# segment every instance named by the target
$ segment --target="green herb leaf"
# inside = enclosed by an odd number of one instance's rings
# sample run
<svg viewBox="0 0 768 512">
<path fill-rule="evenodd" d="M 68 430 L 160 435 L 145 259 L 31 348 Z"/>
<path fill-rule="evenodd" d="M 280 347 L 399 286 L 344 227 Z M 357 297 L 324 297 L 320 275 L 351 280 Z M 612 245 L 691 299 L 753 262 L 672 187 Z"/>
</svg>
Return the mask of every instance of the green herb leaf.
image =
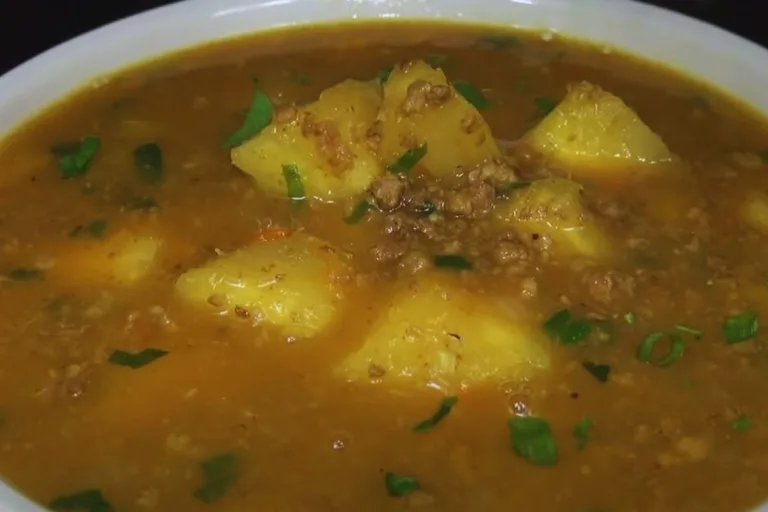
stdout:
<svg viewBox="0 0 768 512">
<path fill-rule="evenodd" d="M 467 82 L 458 80 L 452 83 L 454 88 L 465 100 L 471 104 L 478 110 L 485 110 L 491 106 L 491 102 L 485 97 L 483 93 Z"/>
<path fill-rule="evenodd" d="M 68 152 L 65 152 L 65 148 L 61 145 L 53 149 L 58 158 L 58 165 L 62 179 L 69 179 L 83 174 L 87 171 L 100 147 L 100 138 L 93 136 L 86 136 L 77 144 L 70 147 Z"/>
<path fill-rule="evenodd" d="M 573 430 L 573 436 L 576 442 L 577 450 L 581 451 L 585 448 L 588 442 L 590 433 L 594 425 L 593 421 L 589 417 L 585 417 L 576 424 Z"/>
<path fill-rule="evenodd" d="M 513 36 L 497 35 L 489 35 L 478 38 L 477 41 L 481 46 L 488 46 L 494 49 L 509 49 L 518 47 L 522 44 L 519 39 Z"/>
<path fill-rule="evenodd" d="M 387 472 L 385 475 L 385 485 L 389 495 L 395 497 L 403 497 L 419 489 L 419 484 L 417 480 L 409 476 L 399 476 L 391 472 Z"/>
<path fill-rule="evenodd" d="M 633 325 L 635 321 L 635 316 L 633 312 L 629 312 L 624 315 L 624 320 L 627 325 Z"/>
<path fill-rule="evenodd" d="M 611 371 L 611 366 L 604 364 L 598 364 L 588 361 L 582 361 L 582 367 L 588 372 L 597 380 L 602 383 L 607 382 Z"/>
<path fill-rule="evenodd" d="M 141 178 L 147 183 L 154 184 L 161 182 L 163 179 L 163 155 L 160 146 L 153 142 L 140 145 L 133 151 L 134 162 Z"/>
<path fill-rule="evenodd" d="M 389 77 L 395 68 L 393 66 L 389 66 L 378 71 L 377 74 L 377 78 L 380 84 L 384 84 L 388 81 Z"/>
<path fill-rule="evenodd" d="M 567 346 L 575 344 L 585 339 L 590 333 L 592 329 L 591 324 L 583 320 L 573 318 L 572 314 L 567 309 L 563 309 L 556 312 L 545 322 L 543 326 L 550 336 L 557 340 L 562 344 Z"/>
<path fill-rule="evenodd" d="M 677 323 L 675 326 L 675 329 L 681 332 L 686 333 L 692 335 L 696 339 L 700 339 L 703 335 L 702 331 L 686 325 Z"/>
<path fill-rule="evenodd" d="M 462 256 L 451 254 L 447 254 L 445 255 L 435 255 L 433 261 L 436 268 L 450 268 L 460 270 L 468 270 L 474 268 L 471 262 Z"/>
<path fill-rule="evenodd" d="M 8 272 L 7 277 L 15 281 L 28 281 L 35 280 L 39 279 L 43 277 L 43 272 L 39 269 L 23 267 L 19 267 L 13 269 Z"/>
<path fill-rule="evenodd" d="M 444 54 L 429 54 L 424 59 L 432 68 L 437 68 L 447 62 L 448 56 Z"/>
<path fill-rule="evenodd" d="M 107 226 L 107 222 L 102 219 L 97 219 L 85 225 L 78 226 L 70 232 L 70 237 L 88 236 L 92 238 L 101 238 L 104 236 Z"/>
<path fill-rule="evenodd" d="M 758 331 L 759 325 L 757 313 L 753 311 L 747 311 L 740 314 L 726 318 L 723 323 L 722 328 L 722 333 L 726 343 L 732 344 L 742 342 L 753 338 Z"/>
<path fill-rule="evenodd" d="M 146 348 L 139 352 L 133 353 L 120 350 L 115 350 L 110 356 L 108 360 L 109 363 L 120 366 L 128 367 L 132 369 L 137 369 L 147 365 L 167 355 L 169 353 L 164 350 L 153 348 Z"/>
<path fill-rule="evenodd" d="M 413 430 L 417 432 L 424 432 L 430 430 L 434 427 L 447 416 L 458 402 L 458 396 L 449 396 L 442 400 L 437 410 L 433 414 L 432 416 L 420 422 L 413 427 Z"/>
<path fill-rule="evenodd" d="M 357 203 L 350 213 L 345 219 L 346 224 L 354 224 L 362 220 L 370 209 L 371 205 L 368 200 L 363 200 Z"/>
<path fill-rule="evenodd" d="M 387 171 L 394 174 L 406 174 L 428 153 L 428 147 L 426 143 L 423 144 L 405 151 L 394 163 L 387 165 Z"/>
<path fill-rule="evenodd" d="M 138 210 L 149 211 L 155 209 L 159 207 L 158 203 L 151 197 L 139 197 L 134 199 L 133 199 L 126 204 L 126 208 L 133 210 Z"/>
<path fill-rule="evenodd" d="M 304 86 L 310 83 L 308 76 L 306 74 L 295 71 L 290 72 L 290 80 L 295 84 Z"/>
<path fill-rule="evenodd" d="M 49 503 L 48 508 L 54 510 L 88 512 L 113 512 L 114 508 L 104 497 L 100 490 L 94 489 L 90 489 L 74 494 L 60 497 L 55 499 Z"/>
<path fill-rule="evenodd" d="M 538 97 L 534 99 L 536 107 L 538 111 L 541 116 L 545 116 L 550 113 L 556 108 L 557 104 L 554 100 L 546 97 Z"/>
<path fill-rule="evenodd" d="M 247 112 L 242 126 L 225 141 L 225 145 L 230 148 L 237 147 L 258 134 L 272 122 L 273 108 L 270 100 L 261 90 L 257 90 L 250 107 Z"/>
<path fill-rule="evenodd" d="M 660 367 L 666 367 L 675 363 L 679 358 L 683 356 L 685 349 L 685 345 L 681 337 L 675 333 L 667 333 L 660 331 L 654 331 L 645 338 L 639 345 L 636 354 L 637 359 Z M 669 339 L 669 350 L 663 355 L 655 358 L 653 354 L 658 343 L 665 338 Z"/>
<path fill-rule="evenodd" d="M 205 503 L 212 503 L 223 497 L 229 489 L 236 481 L 240 475 L 239 461 L 236 455 L 232 453 L 224 453 L 208 459 L 202 462 L 201 467 L 203 475 L 203 483 L 194 493 L 195 498 Z"/>
<path fill-rule="evenodd" d="M 421 217 L 427 217 L 433 213 L 437 210 L 436 205 L 429 200 L 423 202 L 416 205 L 414 209 L 417 214 Z"/>
<path fill-rule="evenodd" d="M 282 167 L 283 174 L 286 184 L 288 195 L 292 202 L 297 203 L 301 203 L 306 199 L 305 195 L 305 191 L 300 172 L 298 166 L 295 164 L 283 164 Z"/>
<path fill-rule="evenodd" d="M 558 453 L 556 444 L 551 432 L 549 423 L 544 419 L 532 416 L 510 417 L 508 424 L 510 439 L 514 451 L 533 465 L 544 466 L 555 465 L 558 461 Z"/>
<path fill-rule="evenodd" d="M 733 430 L 738 431 L 743 431 L 748 429 L 752 426 L 753 422 L 752 417 L 745 415 L 741 415 L 736 418 L 731 422 L 731 426 Z"/>
</svg>

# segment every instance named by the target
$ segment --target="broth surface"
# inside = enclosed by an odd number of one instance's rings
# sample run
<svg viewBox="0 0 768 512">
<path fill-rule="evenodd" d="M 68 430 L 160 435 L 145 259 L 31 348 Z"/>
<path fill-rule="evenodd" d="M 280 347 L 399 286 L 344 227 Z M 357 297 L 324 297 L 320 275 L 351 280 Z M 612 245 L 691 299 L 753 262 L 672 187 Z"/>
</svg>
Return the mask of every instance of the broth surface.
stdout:
<svg viewBox="0 0 768 512">
<path fill-rule="evenodd" d="M 768 497 L 768 415 L 765 338 L 757 323 L 768 311 L 768 218 L 756 193 L 768 190 L 765 122 L 731 99 L 677 74 L 616 52 L 537 34 L 491 32 L 481 27 L 411 23 L 386 23 L 281 31 L 191 50 L 122 73 L 66 99 L 9 135 L 0 148 L 0 273 L 0 473 L 23 493 L 64 510 L 259 511 L 529 510 L 550 511 L 743 511 Z M 514 161 L 516 185 L 493 200 L 494 212 L 547 176 L 570 177 L 583 185 L 582 198 L 617 259 L 585 258 L 548 252 L 530 241 L 508 240 L 517 255 L 504 259 L 487 215 L 450 213 L 450 201 L 463 187 L 434 179 L 416 163 L 406 180 L 410 190 L 447 199 L 426 214 L 445 235 L 403 234 L 401 222 L 424 226 L 414 211 L 371 207 L 354 222 L 348 218 L 365 194 L 322 202 L 272 195 L 232 164 L 225 139 L 241 125 L 256 89 L 264 92 L 277 113 L 316 100 L 322 91 L 346 79 L 369 81 L 408 59 L 424 59 L 454 81 L 465 81 L 488 102 L 481 113 L 504 155 Z M 546 354 L 546 362 L 458 386 L 391 383 L 373 362 L 367 379 L 346 378 L 336 371 L 398 307 L 401 288 L 418 291 L 428 277 L 441 287 L 473 294 L 466 318 L 470 338 L 478 325 L 468 323 L 500 306 Z M 287 232 L 312 235 L 334 249 L 346 274 L 331 320 L 310 337 L 270 325 L 258 311 L 227 307 L 212 295 L 204 306 L 184 298 L 176 281 L 186 272 L 253 243 L 279 243 Z M 586 177 L 538 158 L 520 139 L 565 97 L 568 84 L 587 81 L 622 98 L 679 158 L 658 173 Z M 557 445 L 556 464 L 521 455 L 511 446 L 509 421 L 520 417 L 538 417 L 552 431 L 532 435 Z M 543 327 L 560 310 L 585 323 L 591 331 L 570 344 Z M 87 135 L 100 141 L 92 162 L 64 178 L 61 160 Z M 656 332 L 662 333 L 652 360 L 660 362 L 667 345 L 679 339 L 685 352 L 666 366 L 638 360 L 639 345 Z M 449 414 L 423 433 L 411 428 L 437 411 L 446 396 L 456 397 Z M 386 473 L 415 478 L 420 489 L 410 493 L 409 481 L 397 481 L 404 496 L 389 495 Z M 422 269 L 409 255 L 434 263 L 436 256 L 457 256 L 446 267 Z M 734 342 L 727 329 L 740 321 L 747 339 Z M 448 300 L 423 317 L 464 308 Z M 488 352 L 488 368 L 507 364 Z M 125 246 L 140 252 L 124 262 Z M 150 348 L 139 364 L 130 357 Z"/>
</svg>

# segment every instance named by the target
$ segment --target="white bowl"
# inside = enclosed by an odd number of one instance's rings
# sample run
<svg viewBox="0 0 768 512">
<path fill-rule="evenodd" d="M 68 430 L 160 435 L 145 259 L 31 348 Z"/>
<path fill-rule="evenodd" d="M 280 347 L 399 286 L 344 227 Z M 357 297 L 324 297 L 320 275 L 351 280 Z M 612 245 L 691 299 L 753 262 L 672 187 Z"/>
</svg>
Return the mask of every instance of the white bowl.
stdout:
<svg viewBox="0 0 768 512">
<path fill-rule="evenodd" d="M 741 98 L 760 112 L 768 114 L 768 51 L 728 32 L 672 12 L 626 0 L 230 0 L 187 0 L 114 23 L 72 40 L 42 54 L 0 77 L 0 136 L 67 93 L 103 76 L 132 64 L 179 49 L 214 40 L 280 26 L 353 19 L 399 18 L 443 19 L 549 30 L 621 48 L 654 61 L 663 62 Z M 0 482 L 0 512 L 42 512 L 40 508 Z M 768 512 L 767 504 L 759 511 Z"/>
</svg>

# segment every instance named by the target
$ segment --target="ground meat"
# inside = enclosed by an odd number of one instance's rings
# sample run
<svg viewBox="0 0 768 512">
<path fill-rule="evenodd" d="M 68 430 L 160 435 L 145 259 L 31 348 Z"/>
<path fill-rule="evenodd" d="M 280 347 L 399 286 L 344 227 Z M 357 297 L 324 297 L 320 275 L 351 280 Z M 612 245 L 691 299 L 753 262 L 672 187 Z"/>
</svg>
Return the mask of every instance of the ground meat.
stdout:
<svg viewBox="0 0 768 512">
<path fill-rule="evenodd" d="M 337 126 L 333 121 L 318 121 L 312 116 L 307 114 L 304 118 L 301 127 L 303 136 L 315 138 L 317 150 L 326 160 L 332 168 L 337 171 L 347 170 L 352 166 L 353 156 L 341 139 L 341 135 Z"/>
<path fill-rule="evenodd" d="M 464 188 L 450 191 L 446 193 L 444 209 L 447 213 L 468 218 L 476 218 L 481 217 L 491 211 L 495 200 L 496 195 L 495 190 L 492 186 L 485 183 L 480 183 Z"/>
<path fill-rule="evenodd" d="M 624 274 L 617 271 L 610 270 L 608 271 L 598 271 L 589 273 L 584 276 L 583 281 L 587 288 L 589 293 L 593 299 L 602 304 L 608 304 L 614 300 L 616 292 L 622 294 L 630 298 L 634 293 L 635 281 L 633 277 Z"/>
<path fill-rule="evenodd" d="M 405 182 L 393 175 L 386 175 L 373 181 L 370 186 L 369 190 L 375 201 L 378 208 L 385 212 L 389 212 L 398 208 L 401 204 L 406 187 Z"/>
<path fill-rule="evenodd" d="M 415 274 L 429 267 L 430 263 L 430 259 L 424 252 L 416 250 L 409 252 L 402 257 L 399 264 L 401 269 L 402 269 L 409 274 Z"/>
<path fill-rule="evenodd" d="M 506 265 L 511 263 L 524 262 L 529 260 L 529 252 L 527 247 L 520 242 L 512 240 L 499 240 L 492 251 L 492 255 L 494 262 L 500 265 Z"/>
<path fill-rule="evenodd" d="M 365 136 L 366 142 L 368 146 L 374 153 L 378 153 L 381 141 L 382 135 L 382 123 L 379 119 L 372 124 L 366 132 Z"/>
<path fill-rule="evenodd" d="M 510 160 L 503 158 L 492 158 L 484 161 L 468 172 L 467 178 L 470 184 L 487 183 L 498 189 L 503 189 L 512 183 L 517 182 L 516 170 Z"/>
<path fill-rule="evenodd" d="M 409 85 L 406 93 L 406 97 L 401 106 L 402 111 L 407 115 L 419 113 L 431 106 L 438 106 L 449 100 L 452 96 L 452 88 L 446 85 L 433 84 L 424 80 L 417 80 Z"/>
<path fill-rule="evenodd" d="M 371 249 L 371 253 L 375 260 L 381 263 L 386 263 L 398 260 L 404 255 L 407 250 L 407 244 L 395 241 L 389 241 L 373 246 Z"/>
</svg>

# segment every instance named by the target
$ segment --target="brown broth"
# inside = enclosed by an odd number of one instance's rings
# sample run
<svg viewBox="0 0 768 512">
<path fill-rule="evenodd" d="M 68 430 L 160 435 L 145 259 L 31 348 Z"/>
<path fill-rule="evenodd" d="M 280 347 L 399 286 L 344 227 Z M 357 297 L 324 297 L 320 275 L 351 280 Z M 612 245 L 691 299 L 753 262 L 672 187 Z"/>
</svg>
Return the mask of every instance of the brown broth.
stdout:
<svg viewBox="0 0 768 512">
<path fill-rule="evenodd" d="M 43 279 L 0 282 L 0 472 L 15 486 L 41 503 L 85 489 L 99 488 L 118 511 L 358 510 L 422 510 L 739 511 L 768 497 L 768 408 L 763 398 L 768 370 L 762 332 L 748 342 L 729 346 L 720 336 L 723 317 L 749 309 L 768 315 L 768 242 L 741 222 L 735 212 L 746 191 L 768 189 L 767 166 L 756 153 L 764 148 L 767 124 L 734 100 L 667 69 L 573 41 L 514 32 L 519 44 L 488 48 L 476 43 L 484 28 L 416 23 L 386 23 L 281 31 L 189 50 L 118 74 L 101 86 L 79 92 L 22 126 L 0 146 L 0 164 L 6 175 L 0 187 L 0 272 L 38 265 L 45 269 Z M 253 93 L 254 77 L 276 105 L 312 101 L 325 88 L 347 78 L 368 79 L 396 61 L 442 54 L 447 77 L 470 81 L 494 103 L 483 113 L 497 139 L 515 140 L 537 121 L 537 97 L 562 98 L 567 83 L 586 79 L 621 97 L 694 169 L 685 185 L 661 178 L 635 184 L 630 192 L 595 186 L 595 191 L 636 209 L 630 225 L 608 224 L 609 235 L 620 246 L 635 236 L 650 243 L 617 267 L 622 271 L 647 270 L 631 297 L 610 302 L 616 341 L 603 346 L 553 347 L 551 367 L 529 383 L 489 385 L 463 393 L 451 414 L 433 431 L 416 435 L 409 427 L 434 412 L 442 394 L 427 389 L 392 395 L 384 386 L 348 385 L 329 371 L 359 344 L 387 301 L 392 269 L 381 270 L 367 252 L 380 235 L 378 217 L 351 227 L 343 221 L 346 205 L 322 205 L 296 217 L 285 200 L 268 199 L 233 165 L 221 141 L 237 127 Z M 287 342 L 273 331 L 193 309 L 175 297 L 173 283 L 184 270 L 244 245 L 265 225 L 293 223 L 354 255 L 356 268 L 373 280 L 347 298 L 339 320 L 317 339 Z M 74 229 L 97 220 L 106 221 L 106 237 L 121 230 L 154 233 L 168 244 L 156 276 L 131 286 L 88 280 L 89 264 L 61 269 L 75 251 L 95 250 L 104 240 L 69 236 Z M 569 265 L 544 265 L 537 270 L 536 324 L 542 323 L 567 300 L 579 315 L 602 312 L 583 283 L 583 273 Z M 512 452 L 505 423 L 522 396 L 529 410 L 551 423 L 561 456 L 555 467 L 534 467 Z M 673 366 L 661 369 L 635 360 L 637 345 L 650 331 L 671 329 L 678 323 L 703 331 L 700 341 L 686 335 L 686 354 Z M 216 505 L 203 504 L 192 495 L 202 482 L 201 461 L 225 451 L 239 454 L 240 477 Z M 51 145 L 87 134 L 99 136 L 103 146 L 84 176 L 62 181 L 50 152 Z M 166 162 L 162 185 L 146 185 L 138 178 L 131 155 L 136 145 L 157 140 Z M 455 278 L 471 290 L 519 295 L 522 278 L 478 272 Z M 675 225 L 646 213 L 651 203 L 688 197 L 707 226 L 690 217 Z M 148 346 L 170 351 L 170 355 L 135 371 L 106 363 L 113 349 L 136 351 Z M 416 498 L 390 498 L 383 483 L 385 470 L 416 477 L 425 491 Z M 585 416 L 595 421 L 587 447 L 578 451 L 571 430 Z M 611 379 L 601 384 L 580 366 L 585 359 L 612 365 Z M 150 195 L 160 207 L 151 213 L 126 207 L 132 200 Z M 743 413 L 753 420 L 749 430 L 734 431 L 732 421 Z M 737 164 L 740 153 L 749 151 L 755 166 Z M 632 326 L 622 319 L 632 311 Z"/>
</svg>

